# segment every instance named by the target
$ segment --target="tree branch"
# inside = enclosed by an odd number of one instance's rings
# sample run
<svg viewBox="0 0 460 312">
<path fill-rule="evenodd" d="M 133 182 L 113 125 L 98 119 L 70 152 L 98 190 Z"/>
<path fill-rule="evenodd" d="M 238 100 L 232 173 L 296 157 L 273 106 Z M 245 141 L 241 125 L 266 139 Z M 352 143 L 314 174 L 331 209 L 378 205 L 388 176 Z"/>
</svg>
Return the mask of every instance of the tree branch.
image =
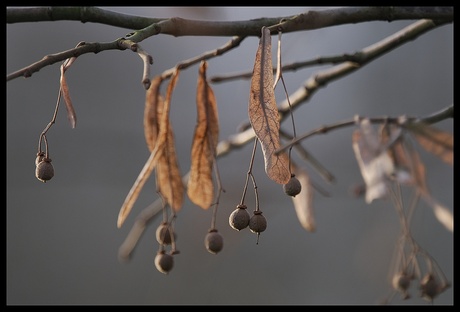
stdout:
<svg viewBox="0 0 460 312">
<path fill-rule="evenodd" d="M 163 21 L 168 21 L 161 28 L 160 33 L 175 36 L 260 36 L 260 29 L 264 26 L 273 26 L 272 30 L 277 33 L 277 27 L 281 26 L 284 33 L 328 27 L 352 23 L 357 23 L 373 21 L 385 21 L 427 19 L 439 20 L 445 23 L 453 21 L 453 7 L 352 7 L 311 10 L 298 15 L 270 18 L 262 18 L 243 21 L 203 21 L 178 18 L 150 18 L 118 13 L 95 7 L 39 7 L 35 8 L 7 8 L 6 20 L 8 24 L 15 23 L 70 20 L 103 24 L 129 29 L 141 29 Z"/>
<path fill-rule="evenodd" d="M 160 34 L 168 34 L 176 36 L 226 36 L 230 35 L 242 37 L 260 35 L 261 26 L 269 26 L 277 32 L 279 27 L 284 33 L 289 32 L 319 28 L 348 23 L 357 23 L 366 21 L 408 19 L 419 17 L 435 18 L 438 22 L 432 21 L 434 25 L 440 25 L 451 22 L 453 18 L 453 8 L 447 7 L 380 8 L 382 7 L 328 9 L 321 11 L 311 11 L 291 17 L 271 18 L 264 18 L 246 21 L 222 22 L 198 21 L 179 18 L 163 19 L 149 19 L 107 11 L 102 9 L 90 7 L 47 7 L 43 8 L 7 8 L 7 23 L 32 21 L 61 20 L 70 20 L 93 21 L 114 26 L 127 27 L 127 21 L 131 18 L 139 30 L 126 35 L 127 39 L 134 43 L 138 43 L 149 37 Z M 46 56 L 41 60 L 6 76 L 8 81 L 22 76 L 27 78 L 44 67 L 69 58 L 92 52 L 96 53 L 106 50 L 124 50 L 127 46 L 119 43 L 122 38 L 108 43 L 87 43 L 83 46 L 62 52 Z M 144 57 L 144 85 L 149 85 L 145 82 L 145 71 L 148 67 Z M 20 17 L 25 17 L 22 21 Z"/>
</svg>

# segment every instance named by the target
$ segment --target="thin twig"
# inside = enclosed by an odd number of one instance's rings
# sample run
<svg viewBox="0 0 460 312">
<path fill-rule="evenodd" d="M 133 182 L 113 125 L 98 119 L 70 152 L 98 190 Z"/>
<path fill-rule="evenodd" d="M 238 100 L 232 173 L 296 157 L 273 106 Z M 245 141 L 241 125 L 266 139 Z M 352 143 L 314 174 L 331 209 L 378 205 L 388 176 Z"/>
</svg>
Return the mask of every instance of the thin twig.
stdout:
<svg viewBox="0 0 460 312">
<path fill-rule="evenodd" d="M 123 39 L 119 41 L 119 43 L 122 47 L 128 48 L 134 52 L 136 52 L 141 58 L 143 62 L 144 66 L 142 79 L 141 81 L 144 86 L 145 89 L 148 90 L 150 86 L 151 83 L 150 78 L 150 67 L 153 63 L 153 57 L 144 50 L 141 47 L 138 43 L 131 41 L 133 40 L 127 40 Z"/>
</svg>

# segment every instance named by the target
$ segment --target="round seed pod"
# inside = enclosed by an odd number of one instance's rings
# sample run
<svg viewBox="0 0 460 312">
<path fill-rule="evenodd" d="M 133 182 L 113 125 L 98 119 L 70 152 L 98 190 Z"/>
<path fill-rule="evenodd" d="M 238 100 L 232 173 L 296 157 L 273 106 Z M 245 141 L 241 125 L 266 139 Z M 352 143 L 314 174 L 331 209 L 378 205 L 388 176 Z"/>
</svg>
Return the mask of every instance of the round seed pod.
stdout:
<svg viewBox="0 0 460 312">
<path fill-rule="evenodd" d="M 173 256 L 169 254 L 165 253 L 165 251 L 159 251 L 156 256 L 154 262 L 156 267 L 161 273 L 168 274 L 171 270 L 173 268 L 174 262 Z"/>
<path fill-rule="evenodd" d="M 296 175 L 292 175 L 290 179 L 287 183 L 283 185 L 283 189 L 284 193 L 290 196 L 294 197 L 300 193 L 301 191 L 301 184 L 299 180 L 294 176 Z"/>
<path fill-rule="evenodd" d="M 428 273 L 424 277 L 421 281 L 420 283 L 421 297 L 429 301 L 431 301 L 441 292 L 441 288 L 437 281 L 434 277 L 433 275 Z"/>
<path fill-rule="evenodd" d="M 394 289 L 400 292 L 402 296 L 402 299 L 406 299 L 410 298 L 408 291 L 411 281 L 411 276 L 408 275 L 404 272 L 399 272 L 401 273 L 396 273 L 393 277 L 392 284 Z"/>
<path fill-rule="evenodd" d="M 45 182 L 51 179 L 54 175 L 54 169 L 52 164 L 51 163 L 51 159 L 47 158 L 43 158 L 43 159 L 36 167 L 35 176 L 36 174 L 37 179 L 43 182 Z"/>
<path fill-rule="evenodd" d="M 156 231 L 156 238 L 159 243 L 165 245 L 169 245 L 172 243 L 170 227 L 167 222 L 162 222 L 158 227 Z M 177 233 L 173 232 L 174 240 L 176 240 L 176 234 Z"/>
<path fill-rule="evenodd" d="M 238 231 L 239 231 L 245 228 L 249 225 L 250 216 L 246 209 L 247 207 L 244 205 L 238 205 L 236 209 L 230 214 L 229 219 L 229 223 L 232 228 Z"/>
<path fill-rule="evenodd" d="M 222 234 L 218 233 L 217 229 L 212 229 L 206 234 L 205 239 L 205 246 L 208 251 L 213 254 L 216 254 L 222 250 L 223 246 L 223 239 Z"/>
<path fill-rule="evenodd" d="M 266 230 L 267 226 L 267 222 L 265 217 L 263 216 L 261 211 L 254 211 L 254 215 L 250 218 L 249 225 L 251 232 L 258 234 Z"/>
</svg>

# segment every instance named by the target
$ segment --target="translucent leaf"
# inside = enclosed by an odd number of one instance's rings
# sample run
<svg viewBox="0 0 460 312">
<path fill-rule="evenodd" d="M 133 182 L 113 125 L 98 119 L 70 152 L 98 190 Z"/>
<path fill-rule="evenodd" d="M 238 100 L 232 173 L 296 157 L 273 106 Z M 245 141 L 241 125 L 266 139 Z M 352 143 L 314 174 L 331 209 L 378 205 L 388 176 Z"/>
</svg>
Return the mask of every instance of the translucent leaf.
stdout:
<svg viewBox="0 0 460 312">
<path fill-rule="evenodd" d="M 360 124 L 360 128 L 355 130 L 352 137 L 353 149 L 363 178 L 366 185 L 366 192 L 365 199 L 367 203 L 371 203 L 375 199 L 384 198 L 387 194 L 388 188 L 387 184 L 388 178 L 394 172 L 394 168 L 392 160 L 385 149 L 382 151 L 380 139 L 378 137 L 368 119 L 364 119 Z"/>
<path fill-rule="evenodd" d="M 418 122 L 416 123 L 410 123 L 405 126 L 412 132 L 418 142 L 424 149 L 433 154 L 437 156 L 445 162 L 453 166 L 453 134 L 445 131 L 440 130 L 430 125 Z"/>
<path fill-rule="evenodd" d="M 295 173 L 295 177 L 298 179 L 301 184 L 302 188 L 300 193 L 296 197 L 291 197 L 294 205 L 297 217 L 299 221 L 303 228 L 310 232 L 314 232 L 316 229 L 316 224 L 314 215 L 313 204 L 313 189 L 311 185 L 309 176 L 307 172 L 303 169 L 298 167 L 294 167 L 293 172 Z"/>
<path fill-rule="evenodd" d="M 66 105 L 67 115 L 67 117 L 70 123 L 72 128 L 76 128 L 76 114 L 70 97 L 68 85 L 65 76 L 65 72 L 66 70 L 70 65 L 73 61 L 68 63 L 70 64 L 66 66 L 63 64 L 61 67 L 60 87 L 60 91 L 64 98 L 64 101 Z"/>
<path fill-rule="evenodd" d="M 144 131 L 146 142 L 150 152 L 153 150 L 158 135 L 159 127 L 159 121 L 158 112 L 159 106 L 162 110 L 164 100 L 160 93 L 160 88 L 162 80 L 160 76 L 158 76 L 153 79 L 149 88 L 146 93 L 146 99 L 144 113 Z"/>
<path fill-rule="evenodd" d="M 119 213 L 117 223 L 118 228 L 120 228 L 128 216 L 146 181 L 157 164 L 160 158 L 163 154 L 162 152 L 166 145 L 170 125 L 169 118 L 170 100 L 180 71 L 176 70 L 173 75 L 167 89 L 166 99 L 164 105 L 163 111 L 159 125 L 158 137 L 154 147 L 148 159 L 124 201 Z"/>
<path fill-rule="evenodd" d="M 206 75 L 207 63 L 203 61 L 200 66 L 197 87 L 196 106 L 197 104 L 197 122 L 193 139 L 191 154 L 191 166 L 187 188 L 187 192 L 188 196 L 193 203 L 204 209 L 208 209 L 213 201 L 214 195 L 214 186 L 212 176 L 213 162 L 214 164 L 219 133 L 219 127 L 218 114 L 215 96 L 206 79 Z"/>
<path fill-rule="evenodd" d="M 184 186 L 182 180 L 182 178 L 178 164 L 177 156 L 175 150 L 173 127 L 168 123 L 169 128 L 167 134 L 166 142 L 157 163 L 156 168 L 156 183 L 158 190 L 172 209 L 176 212 L 180 210 L 183 204 Z M 159 101 L 158 104 L 157 117 L 162 120 L 163 109 L 164 105 L 164 101 Z"/>
<path fill-rule="evenodd" d="M 286 153 L 282 153 L 276 156 L 275 152 L 280 146 L 279 134 L 280 122 L 279 113 L 277 108 L 273 86 L 274 84 L 271 49 L 271 37 L 269 29 L 263 27 L 254 65 L 253 74 L 251 82 L 249 105 L 249 118 L 253 129 L 258 139 L 261 144 L 265 163 L 265 170 L 268 177 L 279 184 L 286 184 L 290 178 L 289 161 Z"/>
</svg>

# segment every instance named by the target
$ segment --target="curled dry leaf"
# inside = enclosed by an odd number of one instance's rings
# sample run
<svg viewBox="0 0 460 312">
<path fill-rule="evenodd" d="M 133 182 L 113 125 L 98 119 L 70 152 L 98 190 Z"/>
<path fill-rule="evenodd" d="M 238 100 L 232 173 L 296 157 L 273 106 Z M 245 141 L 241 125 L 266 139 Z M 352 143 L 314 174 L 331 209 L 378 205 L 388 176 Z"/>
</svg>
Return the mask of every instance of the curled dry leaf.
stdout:
<svg viewBox="0 0 460 312">
<path fill-rule="evenodd" d="M 75 58 L 71 58 L 67 65 L 65 61 L 61 66 L 60 71 L 61 69 L 60 86 L 60 91 L 64 98 L 65 104 L 66 104 L 67 116 L 72 128 L 76 128 L 76 114 L 70 97 L 69 90 L 65 75 L 65 72 L 67 69 L 73 62 Z"/>
<path fill-rule="evenodd" d="M 308 173 L 303 169 L 297 166 L 293 166 L 293 172 L 301 184 L 302 186 L 302 191 L 296 196 L 292 198 L 293 203 L 296 213 L 298 219 L 303 228 L 310 232 L 316 232 L 316 224 L 314 215 L 313 202 L 313 190 Z"/>
<path fill-rule="evenodd" d="M 172 128 L 170 124 L 168 124 L 169 128 L 167 134 L 166 143 L 156 166 L 156 184 L 158 189 L 172 209 L 176 212 L 180 210 L 183 204 L 184 186 L 178 164 L 177 156 L 175 151 L 174 136 Z M 162 108 L 164 102 L 160 102 L 158 108 L 158 117 L 162 118 Z"/>
<path fill-rule="evenodd" d="M 215 96 L 206 79 L 207 62 L 202 61 L 200 66 L 197 87 L 196 106 L 197 104 L 197 122 L 193 139 L 191 154 L 191 165 L 189 178 L 187 186 L 187 194 L 191 201 L 203 209 L 208 209 L 210 206 L 214 197 L 214 186 L 212 178 L 212 170 L 215 159 L 219 133 L 219 127 L 218 114 Z"/>
<path fill-rule="evenodd" d="M 150 86 L 146 93 L 146 99 L 144 113 L 144 132 L 147 146 L 150 152 L 154 149 L 155 144 L 158 134 L 159 130 L 159 126 L 158 107 L 163 107 L 164 101 L 163 97 L 160 93 L 160 88 L 162 80 L 161 76 L 156 76 L 152 81 Z"/>
<path fill-rule="evenodd" d="M 424 123 L 418 122 L 406 124 L 406 128 L 412 133 L 420 145 L 427 151 L 437 156 L 441 159 L 448 164 L 453 165 L 453 134 L 445 131 L 440 130 L 434 127 Z"/>
<path fill-rule="evenodd" d="M 173 210 L 177 212 L 181 209 L 183 202 L 184 187 L 178 164 L 177 157 L 175 150 L 174 139 L 174 134 L 171 125 L 169 125 L 165 146 L 156 166 L 156 184 L 159 191 Z M 160 88 L 162 80 L 161 76 L 157 76 L 152 80 L 151 85 L 147 92 L 144 114 L 144 130 L 146 142 L 151 153 L 154 148 L 157 140 L 160 126 L 158 121 L 162 119 L 162 114 L 165 101 L 160 93 Z"/>
<path fill-rule="evenodd" d="M 154 147 L 148 159 L 133 185 L 128 194 L 120 210 L 117 221 L 118 228 L 120 228 L 128 216 L 146 181 L 149 178 L 152 171 L 158 163 L 163 154 L 164 149 L 167 144 L 168 134 L 170 128 L 169 117 L 170 103 L 171 97 L 179 75 L 179 71 L 177 69 L 172 76 L 167 89 L 166 99 L 164 104 L 161 118 L 159 121 L 159 129 L 157 139 Z"/>
<path fill-rule="evenodd" d="M 280 184 L 285 184 L 290 180 L 289 160 L 287 154 L 283 153 L 277 155 L 275 151 L 280 148 L 279 130 L 280 128 L 280 118 L 277 106 L 273 87 L 274 83 L 271 50 L 271 37 L 269 29 L 263 27 L 254 65 L 253 74 L 251 82 L 249 105 L 249 117 L 251 125 L 258 139 L 261 144 L 264 157 L 266 174 L 272 180 Z"/>
</svg>

